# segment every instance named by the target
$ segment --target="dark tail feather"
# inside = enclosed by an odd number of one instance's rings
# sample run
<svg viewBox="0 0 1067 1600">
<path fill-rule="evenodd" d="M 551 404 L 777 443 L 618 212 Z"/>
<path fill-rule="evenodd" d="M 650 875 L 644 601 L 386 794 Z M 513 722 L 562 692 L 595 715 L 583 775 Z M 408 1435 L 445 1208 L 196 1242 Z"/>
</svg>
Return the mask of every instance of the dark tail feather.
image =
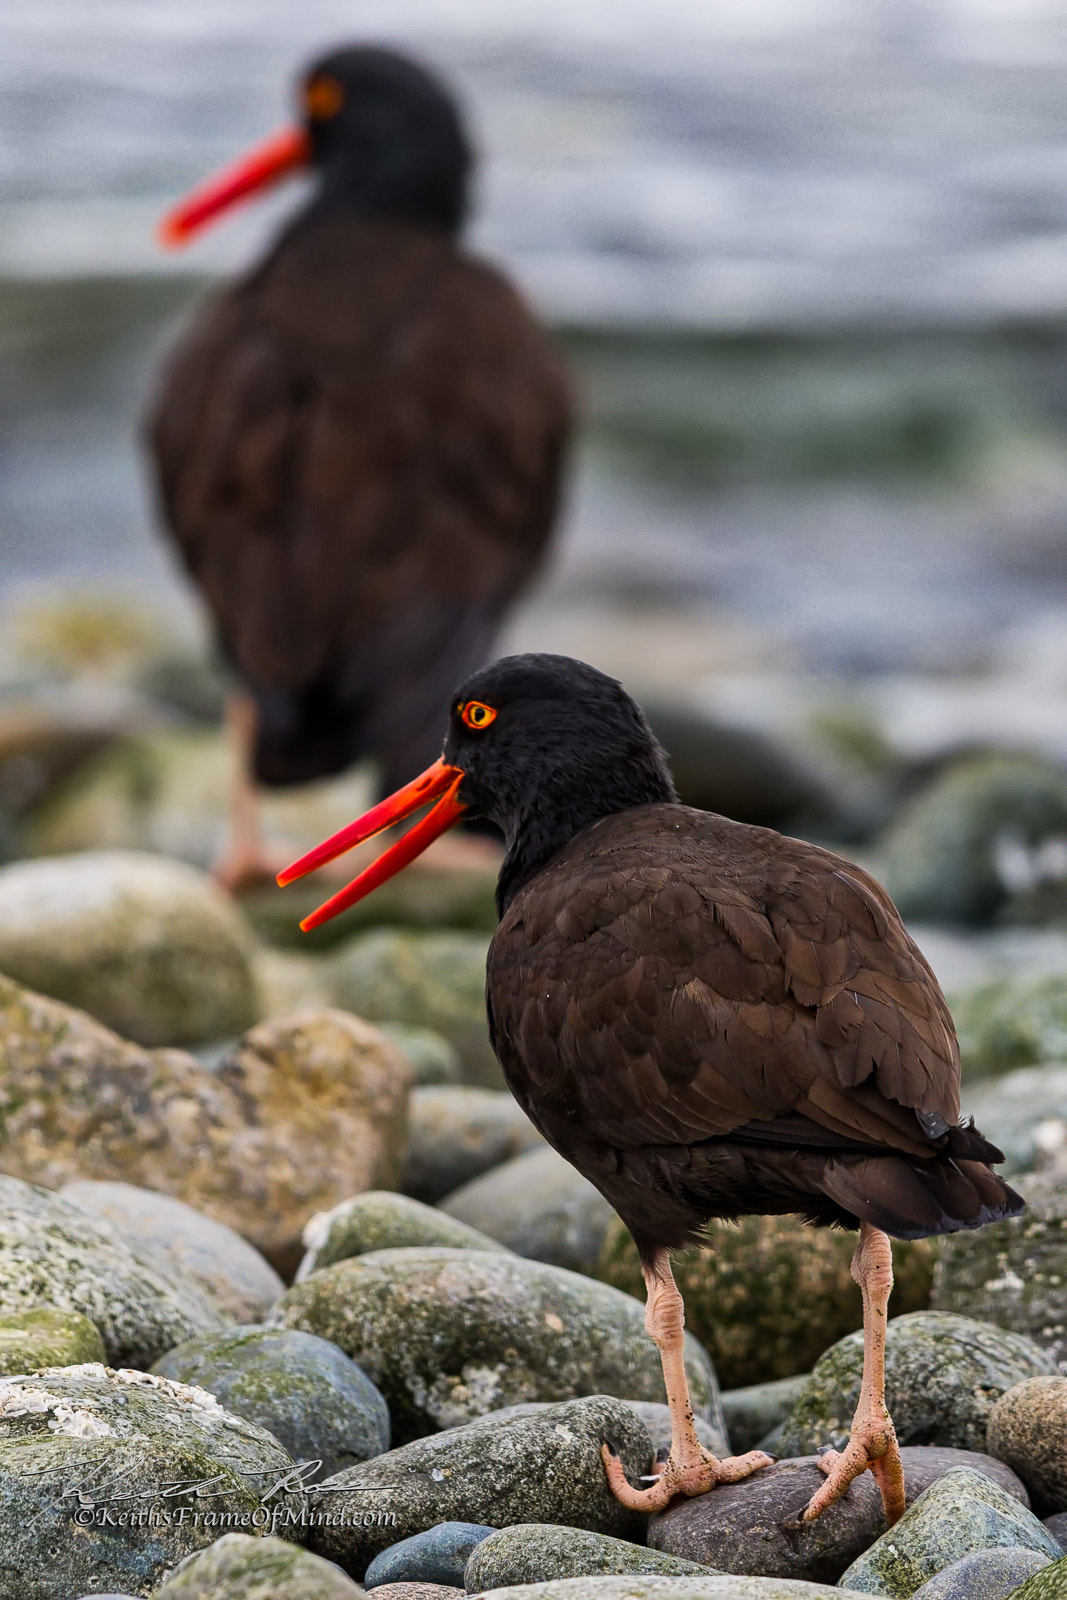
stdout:
<svg viewBox="0 0 1067 1600">
<path fill-rule="evenodd" d="M 910 1239 L 971 1229 L 1020 1214 L 1024 1208 L 1023 1199 L 981 1161 L 943 1158 L 927 1162 L 901 1155 L 882 1155 L 867 1157 L 840 1157 L 827 1162 L 822 1175 L 822 1189 L 846 1210 L 897 1238 Z"/>
</svg>

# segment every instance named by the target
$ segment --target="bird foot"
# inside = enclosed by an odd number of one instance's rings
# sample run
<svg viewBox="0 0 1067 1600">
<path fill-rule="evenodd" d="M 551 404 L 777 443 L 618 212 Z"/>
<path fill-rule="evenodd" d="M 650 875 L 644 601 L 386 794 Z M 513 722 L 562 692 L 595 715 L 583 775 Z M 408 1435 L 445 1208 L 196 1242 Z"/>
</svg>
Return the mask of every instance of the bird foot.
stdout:
<svg viewBox="0 0 1067 1600">
<path fill-rule="evenodd" d="M 889 1527 L 899 1520 L 905 1509 L 905 1492 L 903 1466 L 893 1424 L 883 1406 L 881 1412 L 858 1417 L 854 1420 L 848 1444 L 843 1452 L 829 1450 L 823 1453 L 818 1463 L 827 1480 L 810 1500 L 801 1517 L 802 1522 L 813 1521 L 844 1495 L 850 1484 L 866 1470 L 871 1470 L 880 1490 L 886 1522 Z"/>
<path fill-rule="evenodd" d="M 212 865 L 212 877 L 233 896 L 252 890 L 275 884 L 276 876 L 288 863 L 291 855 L 277 851 L 269 851 L 263 848 L 244 848 L 239 845 L 226 848 Z"/>
<path fill-rule="evenodd" d="M 628 1483 L 619 1455 L 606 1443 L 601 1452 L 610 1488 L 616 1499 L 629 1509 L 646 1512 L 660 1511 L 678 1496 L 692 1497 L 706 1493 L 718 1484 L 737 1482 L 763 1468 L 774 1464 L 775 1458 L 761 1451 L 751 1451 L 744 1455 L 720 1459 L 703 1449 L 679 1462 L 669 1455 L 651 1487 L 640 1491 Z"/>
</svg>

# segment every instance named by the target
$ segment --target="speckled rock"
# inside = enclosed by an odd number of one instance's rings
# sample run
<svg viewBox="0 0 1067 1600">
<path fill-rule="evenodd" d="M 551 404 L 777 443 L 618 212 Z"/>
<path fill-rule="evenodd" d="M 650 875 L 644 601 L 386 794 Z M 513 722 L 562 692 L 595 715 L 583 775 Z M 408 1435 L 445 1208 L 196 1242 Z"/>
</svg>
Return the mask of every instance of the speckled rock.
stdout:
<svg viewBox="0 0 1067 1600">
<path fill-rule="evenodd" d="M 1047 1556 L 1026 1550 L 1001 1549 L 979 1551 L 967 1556 L 945 1568 L 914 1592 L 914 1600 L 1007 1600 L 1026 1579 L 1049 1565 Z"/>
<path fill-rule="evenodd" d="M 176 1343 L 195 1334 L 224 1328 L 228 1320 L 201 1287 L 172 1263 L 122 1233 L 103 1217 L 94 1217 L 48 1191 L 0 1175 L 0 1313 L 22 1313 L 44 1306 L 62 1312 L 79 1312 L 99 1329 L 109 1361 L 145 1367 Z"/>
<path fill-rule="evenodd" d="M 0 1314 L 0 1375 L 23 1374 L 45 1367 L 64 1367 L 90 1362 L 103 1362 L 107 1356 L 99 1330 L 89 1318 L 76 1311 L 65 1311 L 43 1306 L 32 1310 Z"/>
<path fill-rule="evenodd" d="M 1067 1511 L 1067 1375 L 1032 1378 L 1015 1385 L 1000 1397 L 993 1409 L 989 1421 L 988 1448 L 1015 1470 L 1027 1485 L 1036 1511 L 1043 1516 Z"/>
<path fill-rule="evenodd" d="M 934 1308 L 950 1310 L 1027 1335 L 1057 1362 L 1067 1362 L 1067 1175 L 1033 1174 L 1019 1178 L 1015 1185 L 1028 1205 L 1024 1215 L 974 1231 L 950 1236 L 943 1241 L 942 1256 L 936 1268 L 931 1304 Z"/>
<path fill-rule="evenodd" d="M 890 1321 L 887 1337 L 886 1398 L 901 1443 L 935 1443 L 963 1449 L 984 1449 L 989 1415 L 1000 1394 L 1025 1378 L 1052 1373 L 1051 1359 L 1026 1337 L 947 1312 L 919 1312 Z M 859 1394 L 862 1365 L 862 1335 L 857 1332 L 839 1341 L 818 1361 L 805 1388 L 777 1437 L 779 1455 L 810 1453 L 827 1444 L 843 1449 Z"/>
<path fill-rule="evenodd" d="M 145 1596 L 182 1557 L 215 1541 L 221 1531 L 240 1527 L 302 1533 L 305 1499 L 298 1489 L 275 1487 L 294 1467 L 289 1457 L 271 1434 L 226 1412 L 208 1393 L 140 1373 L 91 1364 L 37 1372 L 30 1380 L 0 1379 L 0 1525 L 3 1541 L 0 1595 L 5 1600 L 64 1600 L 85 1590 L 126 1590 Z M 211 1481 L 210 1498 L 196 1496 L 196 1486 Z M 185 1483 L 183 1492 L 164 1493 Z"/>
<path fill-rule="evenodd" d="M 964 1107 L 982 1129 L 994 1128 L 996 1144 L 1004 1151 L 1005 1163 L 997 1169 L 1008 1175 L 1050 1170 L 1062 1176 L 1067 1172 L 1067 1064 L 1027 1067 L 965 1086 Z"/>
<path fill-rule="evenodd" d="M 551 1147 L 531 1149 L 455 1190 L 440 1202 L 441 1210 L 496 1239 L 520 1255 L 593 1276 L 609 1227 L 615 1218 L 614 1209 L 578 1171 Z"/>
<path fill-rule="evenodd" d="M 965 1082 L 1004 1073 L 1011 1069 L 1067 1061 L 1067 1000 L 1062 976 L 1022 972 L 1014 973 L 952 996 L 952 1010 L 960 1041 L 962 1071 Z"/>
<path fill-rule="evenodd" d="M 643 1306 L 631 1298 L 576 1274 L 508 1254 L 431 1248 L 378 1251 L 323 1269 L 289 1291 L 272 1314 L 272 1321 L 333 1339 L 366 1371 L 387 1398 L 397 1440 L 402 1443 L 439 1429 L 458 1426 L 498 1406 L 534 1399 L 564 1399 L 592 1391 L 642 1399 L 660 1399 L 664 1391 L 658 1353 L 645 1331 Z M 695 1408 L 715 1407 L 711 1420 L 720 1421 L 714 1371 L 702 1347 L 687 1334 L 686 1362 Z"/>
<path fill-rule="evenodd" d="M 518 1522 L 555 1522 L 625 1537 L 639 1537 L 644 1518 L 627 1510 L 610 1494 L 600 1454 L 603 1443 L 613 1444 L 633 1482 L 644 1471 L 650 1445 L 647 1433 L 632 1411 L 613 1399 L 598 1396 L 559 1404 L 546 1411 L 502 1420 L 488 1418 L 415 1441 L 338 1475 L 309 1491 L 312 1510 L 326 1506 L 333 1522 L 310 1530 L 309 1546 L 336 1561 L 358 1579 L 378 1551 L 443 1522 L 466 1520 L 500 1528 Z"/>
<path fill-rule="evenodd" d="M 517 1524 L 494 1533 L 475 1549 L 466 1566 L 465 1587 L 470 1594 L 520 1584 L 547 1582 L 559 1578 L 607 1575 L 697 1575 L 712 1569 L 609 1535 L 547 1524 Z"/>
<path fill-rule="evenodd" d="M 275 1537 L 254 1538 L 246 1534 L 230 1532 L 206 1549 L 189 1557 L 178 1565 L 156 1592 L 159 1600 L 357 1600 L 364 1591 L 332 1563 Z"/>
<path fill-rule="evenodd" d="M 1067 831 L 1067 780 L 1058 766 L 1035 757 L 997 754 L 965 758 L 940 771 L 900 812 L 879 846 L 883 880 L 904 918 L 981 925 L 1011 914 L 1013 900 L 1023 894 L 1027 865 L 1047 838 L 1061 838 Z"/>
<path fill-rule="evenodd" d="M 503 1077 L 489 1041 L 485 1007 L 485 963 L 488 940 L 484 935 L 448 930 L 429 932 L 381 928 L 351 939 L 338 952 L 332 964 L 331 984 L 334 1002 L 374 1021 L 394 1021 L 426 1027 L 446 1038 L 459 1051 L 464 1082 L 491 1088 L 503 1088 Z"/>
<path fill-rule="evenodd" d="M 795 1376 L 723 1392 L 721 1397 L 725 1422 L 733 1451 L 740 1454 L 754 1448 L 786 1419 L 806 1385 L 809 1374 L 800 1374 Z"/>
<path fill-rule="evenodd" d="M 212 1069 L 180 1050 L 146 1051 L 121 1039 L 84 1014 L 0 979 L 0 1167 L 14 1175 L 55 1189 L 73 1179 L 119 1180 L 174 1196 L 244 1235 L 283 1272 L 294 1270 L 302 1254 L 299 1234 L 310 1216 L 365 1188 L 395 1183 L 405 1132 L 407 1066 L 376 1028 L 342 1012 L 312 1011 L 277 1018 L 252 1030 Z"/>
<path fill-rule="evenodd" d="M 794 1216 L 752 1217 L 733 1223 L 712 1222 L 708 1230 L 709 1248 L 678 1252 L 673 1259 L 675 1277 L 685 1302 L 687 1327 L 707 1346 L 723 1383 L 732 1388 L 805 1373 L 834 1341 L 862 1324 L 861 1299 L 849 1271 L 856 1235 L 810 1227 Z M 894 1241 L 895 1285 L 889 1311 L 894 1316 L 926 1306 L 936 1245 L 926 1240 L 906 1245 Z M 609 1227 L 596 1276 L 642 1299 L 645 1291 L 636 1248 L 620 1220 Z"/>
<path fill-rule="evenodd" d="M 433 1204 L 475 1178 L 533 1147 L 542 1147 L 544 1141 L 508 1092 L 468 1087 L 416 1088 L 410 1097 L 408 1141 L 400 1186 L 411 1197 Z"/>
<path fill-rule="evenodd" d="M 255 1020 L 259 1006 L 251 968 L 252 937 L 232 901 L 207 876 L 184 864 L 135 852 L 103 851 L 13 864 L 0 870 L 0 971 L 31 988 L 82 1008 L 112 1028 L 145 1045 L 181 1045 L 238 1034 Z"/>
<path fill-rule="evenodd" d="M 368 1590 L 399 1582 L 423 1582 L 463 1589 L 466 1564 L 475 1548 L 497 1530 L 487 1525 L 467 1522 L 446 1521 L 388 1547 L 377 1555 L 367 1568 L 363 1581 Z"/>
<path fill-rule="evenodd" d="M 1030 1578 L 1019 1588 L 1012 1593 L 1011 1600 L 1067 1600 L 1067 1558 L 1063 1558 Z"/>
<path fill-rule="evenodd" d="M 832 1600 L 841 1600 L 842 1591 L 814 1583 L 770 1578 L 722 1575 L 693 1577 L 639 1576 L 629 1577 L 593 1577 L 555 1580 L 549 1583 L 520 1585 L 485 1592 L 485 1600 L 551 1600 Z"/>
<path fill-rule="evenodd" d="M 60 1195 L 85 1210 L 107 1218 L 125 1233 L 158 1248 L 210 1293 L 224 1312 L 238 1322 L 260 1322 L 286 1287 L 265 1258 L 234 1230 L 170 1196 L 125 1183 L 77 1180 L 62 1187 Z"/>
<path fill-rule="evenodd" d="M 297 1462 L 322 1462 L 313 1477 L 321 1478 L 387 1451 L 390 1443 L 390 1418 L 384 1399 L 366 1375 L 334 1344 L 306 1333 L 244 1325 L 221 1334 L 187 1340 L 156 1362 L 152 1370 L 161 1376 L 201 1387 L 216 1395 L 227 1410 L 251 1420 L 272 1433 Z"/>
<path fill-rule="evenodd" d="M 498 1252 L 503 1248 L 497 1240 L 405 1195 L 374 1189 L 346 1200 L 328 1212 L 318 1213 L 305 1226 L 303 1240 L 307 1250 L 294 1281 L 303 1282 L 313 1271 L 381 1249 L 437 1246 Z"/>
<path fill-rule="evenodd" d="M 848 1567 L 841 1578 L 841 1587 L 881 1596 L 910 1597 L 929 1579 L 969 1553 L 995 1548 L 1028 1549 L 1055 1559 L 1059 1548 L 1038 1519 L 988 1478 L 967 1468 L 957 1468 L 940 1478 L 918 1498 L 899 1521 Z"/>
<path fill-rule="evenodd" d="M 680 1501 L 649 1521 L 648 1542 L 654 1548 L 729 1572 L 833 1582 L 886 1529 L 880 1494 L 872 1475 L 864 1474 L 814 1522 L 797 1526 L 804 1506 L 825 1481 L 815 1456 L 779 1462 L 737 1485 L 722 1485 L 709 1495 Z M 946 1473 L 962 1466 L 982 1472 L 1022 1505 L 1026 1503 L 1025 1487 L 1001 1463 L 976 1453 L 927 1447 L 907 1447 L 902 1451 L 907 1500 L 909 1504 Z"/>
<path fill-rule="evenodd" d="M 398 1582 L 380 1586 L 377 1592 L 379 1600 L 462 1600 L 465 1592 L 461 1587 L 417 1582 Z"/>
<path fill-rule="evenodd" d="M 1056 1539 L 1064 1553 L 1067 1554 L 1067 1512 L 1060 1512 L 1043 1519 L 1045 1525 Z"/>
</svg>

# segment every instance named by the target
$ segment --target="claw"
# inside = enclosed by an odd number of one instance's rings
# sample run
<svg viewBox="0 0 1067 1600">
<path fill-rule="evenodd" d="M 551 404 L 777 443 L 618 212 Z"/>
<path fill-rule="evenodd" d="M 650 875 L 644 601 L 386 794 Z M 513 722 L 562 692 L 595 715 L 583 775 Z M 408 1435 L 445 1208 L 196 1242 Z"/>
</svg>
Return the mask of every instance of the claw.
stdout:
<svg viewBox="0 0 1067 1600">
<path fill-rule="evenodd" d="M 705 1451 L 683 1465 L 675 1462 L 669 1455 L 660 1474 L 648 1489 L 636 1489 L 629 1484 L 618 1455 L 606 1444 L 601 1452 L 610 1488 L 616 1499 L 632 1510 L 651 1512 L 662 1510 L 679 1496 L 692 1497 L 706 1493 L 720 1483 L 736 1482 L 767 1466 L 774 1465 L 774 1458 L 761 1451 L 753 1451 L 741 1456 L 719 1459 Z"/>
</svg>

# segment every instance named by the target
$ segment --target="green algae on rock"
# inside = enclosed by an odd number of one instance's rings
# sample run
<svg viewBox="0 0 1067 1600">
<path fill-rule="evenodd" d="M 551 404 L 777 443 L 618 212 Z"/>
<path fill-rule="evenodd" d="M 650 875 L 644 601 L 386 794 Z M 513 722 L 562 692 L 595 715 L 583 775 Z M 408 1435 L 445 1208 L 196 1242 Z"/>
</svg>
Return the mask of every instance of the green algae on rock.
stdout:
<svg viewBox="0 0 1067 1600">
<path fill-rule="evenodd" d="M 466 1566 L 463 1583 L 470 1594 L 519 1584 L 542 1583 L 558 1578 L 604 1575 L 648 1575 L 687 1576 L 716 1570 L 609 1535 L 550 1524 L 516 1524 L 492 1533 L 474 1550 Z"/>
<path fill-rule="evenodd" d="M 404 1159 L 401 1184 L 404 1194 L 433 1205 L 463 1185 L 529 1149 L 544 1147 L 544 1141 L 509 1092 L 466 1086 L 416 1087 L 410 1098 L 408 1143 Z"/>
<path fill-rule="evenodd" d="M 1052 1373 L 1052 1360 L 1028 1338 L 960 1315 L 920 1311 L 890 1321 L 887 1332 L 886 1369 L 886 1401 L 902 1444 L 930 1443 L 984 1451 L 989 1414 L 1000 1395 L 1025 1378 Z M 826 1445 L 844 1448 L 860 1391 L 863 1334 L 855 1332 L 838 1341 L 818 1361 L 805 1388 L 776 1438 L 777 1453 L 790 1456 L 811 1453 Z"/>
<path fill-rule="evenodd" d="M 23 1374 L 47 1367 L 63 1367 L 105 1361 L 106 1353 L 100 1333 L 94 1322 L 80 1312 L 41 1306 L 27 1311 L 0 1313 L 0 1374 Z"/>
<path fill-rule="evenodd" d="M 521 1256 L 592 1276 L 595 1272 L 607 1232 L 617 1214 L 595 1187 L 551 1147 L 535 1148 L 489 1171 L 446 1196 L 440 1203 L 441 1211 L 484 1232 Z"/>
<path fill-rule="evenodd" d="M 899 1600 L 906 1600 L 930 1578 L 968 1553 L 997 1547 L 1031 1549 L 1054 1560 L 1060 1555 L 1058 1544 L 1035 1516 L 988 1478 L 968 1468 L 957 1468 L 942 1476 L 920 1496 L 897 1523 L 849 1566 L 840 1579 L 840 1587 Z"/>
<path fill-rule="evenodd" d="M 1012 1592 L 1009 1600 L 1067 1600 L 1067 1555 L 1027 1580 L 1022 1586 Z"/>
<path fill-rule="evenodd" d="M 948 1310 L 1027 1335 L 1057 1363 L 1067 1358 L 1067 1177 L 1044 1173 L 1024 1175 L 1014 1184 L 1027 1203 L 1023 1215 L 970 1232 L 960 1232 L 943 1239 L 931 1297 L 931 1308 Z"/>
<path fill-rule="evenodd" d="M 154 1593 L 151 1600 L 358 1600 L 365 1592 L 333 1564 L 303 1549 L 272 1536 L 256 1538 L 240 1533 L 228 1533 L 204 1550 L 185 1558 Z"/>
<path fill-rule="evenodd" d="M 856 1236 L 809 1226 L 794 1216 L 751 1216 L 734 1223 L 713 1221 L 707 1228 L 708 1248 L 680 1251 L 673 1256 L 674 1275 L 685 1302 L 687 1325 L 708 1349 L 724 1386 L 735 1388 L 805 1373 L 833 1342 L 862 1324 L 861 1299 L 849 1271 Z M 937 1243 L 924 1240 L 906 1244 L 894 1241 L 895 1285 L 889 1311 L 895 1316 L 926 1306 Z M 609 1227 L 595 1276 L 643 1299 L 644 1287 L 637 1251 L 621 1220 Z M 784 1452 L 806 1454 L 806 1449 Z"/>
<path fill-rule="evenodd" d="M 272 1313 L 272 1323 L 316 1333 L 337 1343 L 369 1375 L 386 1397 L 399 1443 L 467 1422 L 495 1408 L 529 1400 L 561 1400 L 598 1391 L 630 1399 L 663 1399 L 662 1374 L 657 1350 L 644 1329 L 644 1306 L 625 1294 L 579 1275 L 502 1252 L 429 1248 L 381 1250 L 325 1268 L 289 1290 Z M 702 1346 L 687 1334 L 686 1361 L 694 1406 L 721 1427 L 715 1371 Z"/>
<path fill-rule="evenodd" d="M 0 1379 L 0 1518 L 4 1549 L 0 1580 L 1 1600 L 65 1600 L 89 1590 L 121 1589 L 145 1594 L 181 1559 L 230 1529 L 300 1531 L 306 1504 L 302 1490 L 275 1487 L 294 1470 L 290 1457 L 268 1432 L 228 1413 L 206 1392 L 138 1372 L 88 1364 L 69 1368 L 45 1369 L 24 1380 Z"/>
<path fill-rule="evenodd" d="M 0 971 L 26 986 L 81 1008 L 124 1035 L 148 1046 L 193 1044 L 239 1034 L 256 1020 L 259 1004 L 253 975 L 251 934 L 233 902 L 210 878 L 185 864 L 153 855 L 122 851 L 95 851 L 77 855 L 20 862 L 0 869 Z"/>
<path fill-rule="evenodd" d="M 307 1248 L 294 1282 L 303 1282 L 313 1272 L 351 1258 L 384 1249 L 442 1246 L 451 1248 L 499 1251 L 506 1249 L 498 1241 L 432 1207 L 404 1195 L 382 1190 L 373 1190 L 354 1196 L 327 1212 L 318 1213 L 306 1224 L 302 1240 Z"/>
</svg>

